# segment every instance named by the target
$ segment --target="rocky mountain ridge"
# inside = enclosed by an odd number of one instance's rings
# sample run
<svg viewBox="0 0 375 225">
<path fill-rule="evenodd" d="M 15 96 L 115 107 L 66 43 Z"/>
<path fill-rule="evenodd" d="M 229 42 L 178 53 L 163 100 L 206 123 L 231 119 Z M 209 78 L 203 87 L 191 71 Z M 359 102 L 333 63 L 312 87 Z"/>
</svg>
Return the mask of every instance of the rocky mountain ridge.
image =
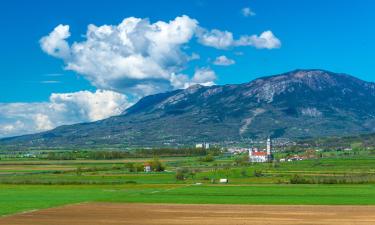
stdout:
<svg viewBox="0 0 375 225">
<path fill-rule="evenodd" d="M 59 127 L 53 130 L 37 134 L 4 139 L 0 140 L 0 145 L 38 147 L 69 146 L 73 147 L 101 145 L 112 146 L 138 146 L 187 145 L 202 141 L 217 142 L 232 141 L 241 142 L 241 140 L 263 138 L 267 136 L 291 138 L 352 135 L 375 132 L 375 83 L 367 82 L 346 74 L 338 74 L 323 70 L 296 70 L 291 72 L 256 79 L 248 83 L 240 84 L 217 85 L 208 87 L 196 85 L 183 90 L 177 90 L 145 97 L 120 115 L 96 122 L 71 125 Z"/>
</svg>

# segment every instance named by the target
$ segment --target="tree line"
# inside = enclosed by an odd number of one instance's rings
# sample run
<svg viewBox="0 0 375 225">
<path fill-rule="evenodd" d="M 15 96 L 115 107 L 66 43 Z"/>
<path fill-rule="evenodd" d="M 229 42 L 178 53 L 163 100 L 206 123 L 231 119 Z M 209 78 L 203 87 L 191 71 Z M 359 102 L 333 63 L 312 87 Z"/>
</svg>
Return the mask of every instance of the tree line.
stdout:
<svg viewBox="0 0 375 225">
<path fill-rule="evenodd" d="M 106 160 L 113 159 L 136 158 L 150 157 L 181 156 L 196 156 L 217 155 L 220 153 L 220 149 L 215 148 L 211 149 L 189 148 L 178 148 L 180 149 L 172 148 L 161 148 L 157 149 L 141 149 L 126 151 L 69 151 L 49 152 L 43 157 L 49 160 L 68 160 L 83 159 Z"/>
</svg>

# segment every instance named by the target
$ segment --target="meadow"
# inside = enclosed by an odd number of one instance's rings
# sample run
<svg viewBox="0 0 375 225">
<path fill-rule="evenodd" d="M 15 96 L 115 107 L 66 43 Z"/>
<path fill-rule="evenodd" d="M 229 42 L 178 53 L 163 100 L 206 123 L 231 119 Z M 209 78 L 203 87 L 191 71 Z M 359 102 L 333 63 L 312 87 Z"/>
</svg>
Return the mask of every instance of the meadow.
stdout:
<svg viewBox="0 0 375 225">
<path fill-rule="evenodd" d="M 160 162 L 165 166 L 164 172 L 142 172 L 143 163 L 153 160 L 153 158 L 141 158 L 102 160 L 90 160 L 86 159 L 72 160 L 20 159 L 1 159 L 0 164 L 0 215 L 7 215 L 25 211 L 83 202 L 172 203 L 260 204 L 276 204 L 291 205 L 295 204 L 314 205 L 375 205 L 375 158 L 370 156 L 336 157 L 279 163 L 250 164 L 240 160 L 242 156 L 217 156 L 207 161 L 200 156 L 190 157 L 159 157 Z M 222 185 L 217 181 L 221 178 L 227 178 L 230 182 Z M 176 176 L 183 169 L 182 178 Z"/>
<path fill-rule="evenodd" d="M 220 204 L 273 204 L 292 205 L 296 204 L 309 205 L 375 205 L 375 185 L 260 185 L 194 185 L 176 184 L 172 185 L 148 184 L 144 185 L 138 184 L 128 184 L 126 185 L 0 185 L 0 215 L 4 215 L 33 210 L 53 207 L 68 204 L 86 202 L 120 202 L 133 203 L 137 202 L 148 203 L 180 203 L 185 204 L 194 203 L 207 204 L 211 203 Z"/>
</svg>

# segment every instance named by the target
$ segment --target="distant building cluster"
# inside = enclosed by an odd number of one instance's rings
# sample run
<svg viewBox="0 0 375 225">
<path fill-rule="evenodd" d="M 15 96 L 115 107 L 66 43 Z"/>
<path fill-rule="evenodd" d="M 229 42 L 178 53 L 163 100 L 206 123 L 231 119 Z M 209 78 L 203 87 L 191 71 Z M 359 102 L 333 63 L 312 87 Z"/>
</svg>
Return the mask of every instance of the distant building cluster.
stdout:
<svg viewBox="0 0 375 225">
<path fill-rule="evenodd" d="M 205 142 L 201 143 L 197 143 L 195 146 L 195 148 L 208 149 L 210 148 L 210 144 Z"/>
<path fill-rule="evenodd" d="M 304 156 L 294 155 L 292 156 L 290 156 L 286 158 L 282 158 L 281 157 L 280 162 L 286 162 L 299 161 L 307 159 L 308 158 Z"/>
<path fill-rule="evenodd" d="M 266 151 L 259 151 L 258 148 L 250 148 L 248 152 L 249 156 L 249 162 L 262 163 L 266 162 L 270 162 L 273 160 L 272 147 L 272 142 L 271 138 L 268 138 L 267 141 Z"/>
<path fill-rule="evenodd" d="M 244 153 L 247 153 L 249 150 L 249 148 L 238 148 L 234 147 L 232 148 L 228 148 L 228 151 L 230 154 L 237 155 Z"/>
</svg>

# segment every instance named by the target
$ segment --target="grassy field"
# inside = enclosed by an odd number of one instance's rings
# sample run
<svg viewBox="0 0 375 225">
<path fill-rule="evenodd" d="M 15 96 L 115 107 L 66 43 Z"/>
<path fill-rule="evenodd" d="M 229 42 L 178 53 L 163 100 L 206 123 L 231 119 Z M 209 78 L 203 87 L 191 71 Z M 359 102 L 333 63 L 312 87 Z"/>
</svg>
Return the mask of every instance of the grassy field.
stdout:
<svg viewBox="0 0 375 225">
<path fill-rule="evenodd" d="M 0 185 L 0 215 L 5 215 L 20 212 L 82 202 L 124 202 L 163 203 L 199 203 L 206 204 L 210 203 L 223 204 L 280 204 L 291 205 L 296 204 L 311 205 L 371 205 L 375 204 L 375 185 L 241 185 L 186 185 L 182 184 L 166 185 L 142 185 L 134 184 L 132 185 Z"/>
<path fill-rule="evenodd" d="M 82 202 L 136 202 L 159 203 L 199 203 L 240 204 L 312 204 L 335 205 L 375 205 L 375 157 L 329 158 L 270 164 L 241 164 L 235 163 L 235 158 L 216 157 L 215 161 L 203 162 L 197 157 L 169 157 L 160 159 L 166 167 L 166 171 L 146 173 L 130 171 L 124 165 L 130 162 L 141 164 L 152 159 L 98 160 L 65 160 L 61 161 L 26 159 L 0 160 L 0 215 L 7 215 L 19 212 Z M 292 179 L 297 176 L 304 182 L 329 181 L 330 184 L 293 184 Z M 176 180 L 176 171 L 180 168 L 189 168 L 188 172 L 182 180 Z M 229 178 L 229 184 L 218 184 L 219 178 Z"/>
</svg>

